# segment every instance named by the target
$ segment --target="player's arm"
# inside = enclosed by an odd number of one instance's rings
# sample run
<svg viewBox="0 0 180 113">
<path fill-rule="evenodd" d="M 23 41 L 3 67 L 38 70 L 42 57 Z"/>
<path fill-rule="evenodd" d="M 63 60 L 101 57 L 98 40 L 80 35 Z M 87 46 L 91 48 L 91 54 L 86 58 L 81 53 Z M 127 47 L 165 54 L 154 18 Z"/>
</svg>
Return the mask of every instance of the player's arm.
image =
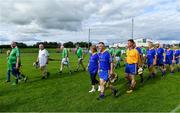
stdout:
<svg viewBox="0 0 180 113">
<path fill-rule="evenodd" d="M 36 63 L 39 63 L 39 52 L 36 60 Z"/>
<path fill-rule="evenodd" d="M 164 57 L 163 61 L 165 62 L 166 58 L 166 53 L 164 51 L 164 55 L 163 53 Z"/>
<path fill-rule="evenodd" d="M 157 57 L 157 56 L 156 54 L 154 60 L 153 64 L 156 65 Z"/>
<path fill-rule="evenodd" d="M 19 55 L 16 59 L 16 69 L 20 68 L 19 67 L 20 59 Z"/>
<path fill-rule="evenodd" d="M 82 59 L 84 59 L 85 55 L 84 51 L 82 49 L 81 53 L 82 51 Z"/>
<path fill-rule="evenodd" d="M 153 60 L 153 65 L 156 65 L 157 61 L 157 53 L 158 52 L 154 51 L 154 60 L 153 58 L 154 62 Z"/>
<path fill-rule="evenodd" d="M 19 50 L 17 50 L 16 55 L 16 69 L 20 68 L 19 67 L 20 61 L 20 54 Z"/>
<path fill-rule="evenodd" d="M 172 62 L 175 63 L 175 58 L 176 60 L 175 53 L 173 53 L 173 54 L 173 58 Z"/>
<path fill-rule="evenodd" d="M 109 53 L 110 64 L 109 77 L 113 74 L 114 64 L 113 60 L 111 55 Z"/>
<path fill-rule="evenodd" d="M 47 50 L 46 52 L 46 57 L 47 61 L 46 64 L 50 63 L 49 62 L 49 54 Z"/>
<path fill-rule="evenodd" d="M 100 64 L 98 60 L 98 74 L 100 71 Z"/>
<path fill-rule="evenodd" d="M 140 60 L 139 62 L 140 58 L 140 55 L 138 51 L 136 49 L 135 54 L 135 56 L 136 60 L 137 60 L 135 64 L 138 66 L 140 65 Z"/>
</svg>

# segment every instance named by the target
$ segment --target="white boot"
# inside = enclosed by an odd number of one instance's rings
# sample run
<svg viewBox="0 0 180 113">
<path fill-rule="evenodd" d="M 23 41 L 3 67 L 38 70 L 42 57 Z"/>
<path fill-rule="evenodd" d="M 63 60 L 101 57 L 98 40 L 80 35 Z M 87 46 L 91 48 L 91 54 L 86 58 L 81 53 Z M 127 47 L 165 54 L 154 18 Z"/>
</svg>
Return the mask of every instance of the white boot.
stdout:
<svg viewBox="0 0 180 113">
<path fill-rule="evenodd" d="M 96 91 L 93 87 L 89 92 L 90 93 L 92 93 Z"/>
<path fill-rule="evenodd" d="M 101 90 L 100 86 L 98 86 L 98 92 L 102 91 Z"/>
</svg>

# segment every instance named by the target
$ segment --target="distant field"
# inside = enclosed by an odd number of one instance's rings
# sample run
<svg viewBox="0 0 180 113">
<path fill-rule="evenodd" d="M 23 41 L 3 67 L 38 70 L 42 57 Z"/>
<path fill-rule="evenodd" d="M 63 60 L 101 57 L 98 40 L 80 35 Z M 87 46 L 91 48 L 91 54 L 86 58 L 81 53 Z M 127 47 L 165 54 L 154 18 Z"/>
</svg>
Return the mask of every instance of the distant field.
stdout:
<svg viewBox="0 0 180 113">
<path fill-rule="evenodd" d="M 75 72 L 71 75 L 67 74 L 67 70 L 62 74 L 58 74 L 59 66 L 59 61 L 53 61 L 49 63 L 48 69 L 51 74 L 50 78 L 46 80 L 41 80 L 39 70 L 37 70 L 31 65 L 36 59 L 38 53 L 30 53 L 30 51 L 38 51 L 38 49 L 23 49 L 24 53 L 20 56 L 22 57 L 23 71 L 25 74 L 29 76 L 29 81 L 26 83 L 21 82 L 18 86 L 12 86 L 11 83 L 5 83 L 6 77 L 6 71 L 7 67 L 6 62 L 6 54 L 0 54 L 0 111 L 2 112 L 6 111 L 9 112 L 13 111 L 20 112 L 24 112 L 28 111 L 33 112 L 33 111 L 40 112 L 54 112 L 58 111 L 79 112 L 86 112 L 84 111 L 92 112 L 96 111 L 103 112 L 103 111 L 110 112 L 134 112 L 168 112 L 172 111 L 177 108 L 180 104 L 180 73 L 176 72 L 174 76 L 171 76 L 169 73 L 163 80 L 161 77 L 159 72 L 158 76 L 154 79 L 149 81 L 146 81 L 144 85 L 139 84 L 139 77 L 137 76 L 136 78 L 138 82 L 137 87 L 133 94 L 126 94 L 126 81 L 124 78 L 124 67 L 116 70 L 120 77 L 119 81 L 114 85 L 120 90 L 120 95 L 116 98 L 112 97 L 109 89 L 106 93 L 106 99 L 102 101 L 95 100 L 98 96 L 98 92 L 92 94 L 88 93 L 89 89 L 91 88 L 90 83 L 90 78 L 88 72 Z M 76 69 L 77 59 L 76 55 L 70 54 L 71 67 L 73 71 Z M 56 59 L 60 59 L 60 53 L 55 53 L 55 49 L 50 49 L 50 57 Z M 85 58 L 85 63 L 87 66 L 88 60 L 88 55 Z M 146 69 L 145 78 L 148 75 Z M 12 82 L 14 79 L 12 76 L 11 78 Z M 177 109 L 176 112 L 180 111 L 180 109 Z"/>
</svg>

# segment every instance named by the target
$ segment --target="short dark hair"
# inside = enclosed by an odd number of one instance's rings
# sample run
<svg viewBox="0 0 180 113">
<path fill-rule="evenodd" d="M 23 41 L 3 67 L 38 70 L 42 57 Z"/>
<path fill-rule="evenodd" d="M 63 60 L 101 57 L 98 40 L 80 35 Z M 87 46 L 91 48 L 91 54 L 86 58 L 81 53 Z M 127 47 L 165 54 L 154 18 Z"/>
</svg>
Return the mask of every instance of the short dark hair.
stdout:
<svg viewBox="0 0 180 113">
<path fill-rule="evenodd" d="M 133 39 L 129 39 L 128 41 L 134 44 L 135 44 L 134 40 Z"/>
<path fill-rule="evenodd" d="M 104 42 L 99 42 L 98 44 L 106 45 L 104 43 Z"/>
</svg>

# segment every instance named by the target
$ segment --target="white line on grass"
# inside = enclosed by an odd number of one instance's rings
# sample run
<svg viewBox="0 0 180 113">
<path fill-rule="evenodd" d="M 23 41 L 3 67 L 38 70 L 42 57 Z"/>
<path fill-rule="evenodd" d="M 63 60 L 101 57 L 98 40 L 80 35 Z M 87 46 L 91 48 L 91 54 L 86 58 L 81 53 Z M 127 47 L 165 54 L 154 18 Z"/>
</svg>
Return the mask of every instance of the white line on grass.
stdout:
<svg viewBox="0 0 180 113">
<path fill-rule="evenodd" d="M 179 104 L 176 108 L 171 111 L 171 113 L 176 113 L 176 111 L 180 109 L 180 105 Z"/>
</svg>

